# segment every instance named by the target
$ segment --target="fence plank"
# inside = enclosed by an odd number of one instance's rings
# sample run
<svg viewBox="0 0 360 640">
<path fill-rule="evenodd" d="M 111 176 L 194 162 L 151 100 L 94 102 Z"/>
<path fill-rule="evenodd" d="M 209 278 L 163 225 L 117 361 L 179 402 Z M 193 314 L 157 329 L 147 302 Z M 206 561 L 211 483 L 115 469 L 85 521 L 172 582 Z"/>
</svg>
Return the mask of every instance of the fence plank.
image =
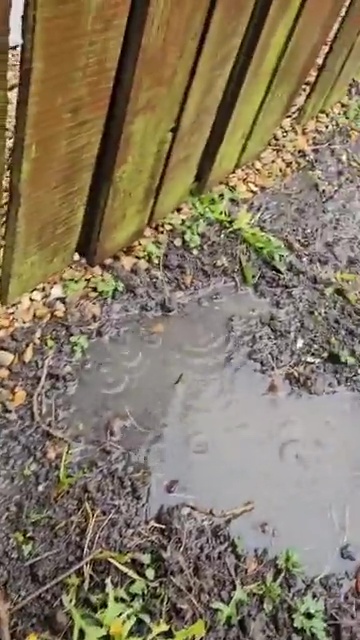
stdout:
<svg viewBox="0 0 360 640">
<path fill-rule="evenodd" d="M 172 138 L 174 129 L 190 76 L 210 4 L 210 0 L 197 0 L 195 11 L 193 0 L 174 2 L 167 0 L 151 0 L 140 53 L 116 162 L 115 172 L 103 214 L 99 236 L 90 243 L 93 248 L 92 254 L 88 256 L 91 261 L 100 261 L 128 244 L 140 234 L 148 220 L 157 186 Z"/>
<path fill-rule="evenodd" d="M 3 179 L 5 167 L 5 152 L 6 134 L 7 112 L 8 105 L 7 86 L 8 53 L 9 39 L 9 27 L 10 5 L 10 0 L 3 0 L 0 3 L 0 206 L 2 201 L 3 183 Z"/>
<path fill-rule="evenodd" d="M 344 97 L 351 80 L 359 77 L 360 65 L 360 31 L 339 74 L 336 80 L 326 98 L 323 105 L 323 109 L 327 110 Z"/>
<path fill-rule="evenodd" d="M 360 29 L 360 0 L 352 0 L 352 1 L 341 24 L 321 69 L 308 95 L 300 114 L 299 121 L 305 123 L 324 109 L 325 104 L 333 86 L 343 67 Z"/>
<path fill-rule="evenodd" d="M 244 147 L 239 156 L 238 165 L 253 160 L 256 156 L 266 145 L 283 118 L 286 114 L 314 65 L 322 47 L 330 33 L 343 5 L 343 0 L 307 0 L 298 20 L 296 27 L 282 59 L 276 74 L 272 81 L 271 86 L 252 127 Z"/>
<path fill-rule="evenodd" d="M 245 0 L 240 7 L 232 0 L 217 0 L 215 10 L 187 100 L 164 176 L 160 193 L 153 214 L 153 219 L 162 218 L 185 198 L 194 180 L 201 154 L 207 140 L 234 61 L 255 4 L 255 0 Z"/>
<path fill-rule="evenodd" d="M 239 153 L 245 143 L 246 137 L 265 94 L 267 87 L 276 67 L 277 61 L 301 4 L 301 0 L 288 0 L 285 7 L 283 0 L 274 0 L 271 9 L 259 38 L 258 44 L 246 77 L 238 98 L 235 108 L 209 177 L 209 183 L 214 184 L 218 182 L 234 169 L 238 159 Z"/>
<path fill-rule="evenodd" d="M 20 68 L 20 83 L 11 184 L 10 203 L 7 226 L 1 288 L 2 301 L 9 301 L 61 269 L 71 260 L 76 245 L 93 168 L 111 94 L 113 80 L 129 9 L 130 0 L 109 0 L 105 3 L 85 0 L 62 0 L 61 7 L 57 0 L 26 0 L 24 17 L 26 32 Z"/>
</svg>

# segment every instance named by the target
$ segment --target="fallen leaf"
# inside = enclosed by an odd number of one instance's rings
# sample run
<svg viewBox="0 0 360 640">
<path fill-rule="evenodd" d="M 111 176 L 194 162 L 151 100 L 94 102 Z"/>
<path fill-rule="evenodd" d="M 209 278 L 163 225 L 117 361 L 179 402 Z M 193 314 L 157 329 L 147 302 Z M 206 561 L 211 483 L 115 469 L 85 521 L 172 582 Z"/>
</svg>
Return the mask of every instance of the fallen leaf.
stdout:
<svg viewBox="0 0 360 640">
<path fill-rule="evenodd" d="M 50 462 L 54 462 L 57 458 L 63 454 L 64 447 L 60 444 L 56 444 L 51 442 L 48 442 L 45 448 L 45 455 L 46 459 Z"/>
<path fill-rule="evenodd" d="M 183 280 L 186 287 L 190 287 L 193 281 L 193 277 L 192 274 L 186 274 L 183 276 Z"/>
<path fill-rule="evenodd" d="M 13 362 L 15 358 L 15 356 L 12 352 L 4 350 L 0 350 L 0 366 L 8 368 Z"/>
<path fill-rule="evenodd" d="M 258 568 L 258 563 L 255 557 L 250 555 L 248 556 L 247 556 L 245 564 L 247 574 L 249 575 L 255 572 Z"/>
<path fill-rule="evenodd" d="M 163 323 L 160 322 L 155 324 L 151 327 L 151 333 L 155 334 L 159 334 L 163 333 L 165 328 Z"/>
<path fill-rule="evenodd" d="M 281 379 L 278 375 L 274 374 L 270 380 L 269 384 L 267 388 L 267 393 L 270 394 L 276 395 L 280 392 L 282 387 L 282 383 Z"/>
<path fill-rule="evenodd" d="M 29 343 L 29 344 L 26 348 L 22 354 L 22 359 L 25 364 L 29 363 L 31 360 L 33 356 L 33 343 Z"/>
<path fill-rule="evenodd" d="M 11 399 L 11 404 L 13 408 L 16 408 L 22 405 L 25 401 L 27 397 L 27 393 L 24 389 L 20 387 L 16 387 L 14 391 L 13 395 Z"/>
<path fill-rule="evenodd" d="M 3 328 L 8 328 L 10 326 L 11 322 L 10 318 L 4 317 L 2 318 L 0 318 L 0 327 Z"/>
<path fill-rule="evenodd" d="M 132 268 L 137 261 L 137 257 L 130 255 L 122 255 L 120 259 L 120 263 L 121 265 L 125 270 L 131 272 Z"/>
</svg>

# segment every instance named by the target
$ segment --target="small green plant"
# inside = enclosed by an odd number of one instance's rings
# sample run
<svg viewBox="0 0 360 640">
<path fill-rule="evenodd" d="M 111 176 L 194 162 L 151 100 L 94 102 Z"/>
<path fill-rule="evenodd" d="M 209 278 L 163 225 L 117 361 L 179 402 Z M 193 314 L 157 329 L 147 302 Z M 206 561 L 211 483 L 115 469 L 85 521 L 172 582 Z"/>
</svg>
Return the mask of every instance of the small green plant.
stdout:
<svg viewBox="0 0 360 640">
<path fill-rule="evenodd" d="M 106 637 L 116 640 L 153 640 L 157 638 L 161 640 L 169 639 L 176 640 L 201 640 L 205 635 L 205 624 L 201 619 L 183 630 L 172 630 L 170 625 L 164 619 L 154 622 L 151 618 L 150 609 L 147 604 L 147 600 L 149 593 L 149 585 L 139 577 L 135 577 L 123 587 L 115 588 L 109 577 L 106 581 L 105 593 L 93 595 L 88 593 L 87 600 L 92 606 L 82 607 L 77 603 L 77 593 L 79 586 L 78 580 L 68 583 L 68 593 L 62 598 L 65 608 L 71 616 L 73 628 L 72 633 L 73 640 L 78 640 L 80 636 L 85 640 L 95 640 Z M 126 568 L 123 564 L 122 570 Z"/>
<path fill-rule="evenodd" d="M 349 352 L 349 350 L 344 346 L 342 346 L 336 338 L 331 338 L 330 343 L 330 347 L 327 356 L 327 360 L 335 364 L 341 364 L 349 366 L 353 366 L 358 364 L 357 358 Z"/>
<path fill-rule="evenodd" d="M 82 277 L 76 278 L 72 278 L 64 281 L 63 286 L 64 292 L 67 296 L 76 295 L 81 293 L 85 290 L 86 286 L 86 279 Z"/>
<path fill-rule="evenodd" d="M 280 553 L 278 557 L 276 562 L 278 567 L 284 574 L 297 575 L 302 575 L 304 571 L 303 567 L 300 561 L 298 554 L 294 550 L 290 549 L 286 549 Z"/>
<path fill-rule="evenodd" d="M 76 359 L 80 359 L 85 353 L 89 345 L 89 341 L 87 336 L 82 334 L 78 334 L 70 337 L 70 341 L 72 352 L 75 358 Z"/>
<path fill-rule="evenodd" d="M 70 447 L 66 446 L 63 452 L 60 464 L 57 489 L 57 494 L 61 495 L 68 491 L 77 481 L 85 475 L 85 471 L 83 470 L 75 474 L 71 473 L 69 469 L 69 465 L 71 457 Z"/>
<path fill-rule="evenodd" d="M 347 110 L 346 113 L 346 117 L 347 121 L 349 121 L 354 128 L 359 129 L 360 129 L 360 101 L 358 100 L 353 100 L 349 105 Z"/>
<path fill-rule="evenodd" d="M 56 345 L 56 343 L 53 337 L 49 335 L 48 337 L 47 335 L 44 341 L 45 346 L 48 351 L 53 351 Z"/>
<path fill-rule="evenodd" d="M 262 582 L 259 582 L 252 586 L 252 592 L 256 594 L 262 598 L 263 602 L 264 609 L 266 613 L 271 613 L 275 606 L 279 604 L 282 594 L 281 584 L 279 580 L 275 580 L 271 574 L 268 574 Z"/>
<path fill-rule="evenodd" d="M 247 604 L 249 599 L 248 593 L 242 586 L 237 586 L 228 604 L 223 602 L 217 601 L 210 606 L 217 612 L 218 623 L 222 626 L 232 626 L 236 625 L 241 615 L 241 609 Z"/>
<path fill-rule="evenodd" d="M 150 263 L 154 265 L 159 265 L 164 251 L 163 245 L 158 242 L 149 241 L 144 244 L 143 248 L 142 253 L 145 259 Z"/>
<path fill-rule="evenodd" d="M 28 559 L 32 554 L 34 547 L 34 542 L 32 538 L 25 532 L 20 531 L 16 531 L 13 535 L 14 541 L 18 544 L 21 549 L 22 554 L 25 559 Z"/>
<path fill-rule="evenodd" d="M 233 223 L 232 228 L 234 231 L 238 231 L 244 243 L 262 259 L 275 266 L 278 270 L 282 271 L 284 267 L 284 263 L 289 253 L 282 241 L 269 234 L 256 225 L 251 214 L 244 209 Z"/>
<path fill-rule="evenodd" d="M 317 640 L 327 640 L 328 636 L 326 632 L 325 609 L 324 604 L 322 600 L 315 600 L 312 596 L 308 594 L 301 599 L 293 603 L 293 624 L 295 629 L 309 638 L 314 638 Z"/>
<path fill-rule="evenodd" d="M 121 293 L 125 290 L 124 284 L 111 273 L 104 272 L 102 275 L 91 278 L 90 283 L 90 287 L 99 295 L 107 299 L 112 299 L 117 292 Z"/>
<path fill-rule="evenodd" d="M 233 220 L 229 212 L 229 202 L 231 195 L 231 193 L 229 189 L 224 188 L 223 190 L 215 192 L 211 192 L 198 196 L 192 196 L 190 202 L 196 214 L 205 220 L 217 222 L 226 226 L 232 226 Z"/>
</svg>

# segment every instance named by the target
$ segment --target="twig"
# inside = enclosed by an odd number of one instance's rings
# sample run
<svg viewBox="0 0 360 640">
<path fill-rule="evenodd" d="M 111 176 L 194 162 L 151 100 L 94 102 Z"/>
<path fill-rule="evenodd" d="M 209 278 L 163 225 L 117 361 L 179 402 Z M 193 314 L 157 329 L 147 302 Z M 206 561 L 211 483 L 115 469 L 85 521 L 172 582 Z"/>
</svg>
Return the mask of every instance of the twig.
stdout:
<svg viewBox="0 0 360 640">
<path fill-rule="evenodd" d="M 9 608 L 9 604 L 5 596 L 3 589 L 0 589 L 0 636 L 1 640 L 11 640 L 9 625 L 10 625 Z"/>
<path fill-rule="evenodd" d="M 83 558 L 87 556 L 90 542 L 96 520 L 100 512 L 97 510 L 92 514 L 91 509 L 87 502 L 85 502 L 85 507 L 87 511 L 89 517 L 89 521 L 87 530 L 86 537 L 83 554 Z M 88 589 L 90 577 L 90 564 L 86 564 L 84 567 L 84 586 L 86 592 Z"/>
<path fill-rule="evenodd" d="M 234 509 L 228 510 L 222 510 L 217 513 L 212 509 L 207 509 L 199 507 L 189 504 L 185 504 L 185 506 L 194 511 L 203 515 L 209 516 L 218 519 L 224 519 L 229 522 L 240 517 L 245 514 L 250 512 L 254 510 L 255 505 L 253 501 L 248 501 L 241 506 Z"/>
<path fill-rule="evenodd" d="M 10 608 L 11 613 L 18 611 L 26 606 L 52 588 L 58 584 L 63 581 L 74 573 L 81 569 L 98 555 L 99 551 L 98 549 L 96 552 L 93 552 L 76 564 L 49 582 L 38 589 L 28 596 L 21 600 Z M 2 640 L 10 640 L 10 638 L 5 636 Z"/>
<path fill-rule="evenodd" d="M 200 606 L 192 595 L 192 594 L 188 592 L 186 588 L 172 576 L 171 575 L 171 580 L 179 590 L 181 590 L 190 600 L 192 602 L 198 613 L 198 614 L 202 615 L 204 612 L 203 608 Z"/>
<path fill-rule="evenodd" d="M 53 555 L 58 553 L 58 549 L 54 549 L 47 552 L 34 558 L 32 558 L 26 562 L 24 566 L 28 566 L 26 567 L 32 566 L 32 565 Z"/>
<path fill-rule="evenodd" d="M 39 383 L 34 393 L 33 398 L 33 406 L 32 404 L 33 411 L 33 415 L 35 423 L 37 424 L 41 422 L 40 418 L 39 407 L 38 402 L 40 393 L 43 389 L 45 383 L 48 370 L 51 358 L 51 354 L 45 359 L 42 372 Z"/>
</svg>

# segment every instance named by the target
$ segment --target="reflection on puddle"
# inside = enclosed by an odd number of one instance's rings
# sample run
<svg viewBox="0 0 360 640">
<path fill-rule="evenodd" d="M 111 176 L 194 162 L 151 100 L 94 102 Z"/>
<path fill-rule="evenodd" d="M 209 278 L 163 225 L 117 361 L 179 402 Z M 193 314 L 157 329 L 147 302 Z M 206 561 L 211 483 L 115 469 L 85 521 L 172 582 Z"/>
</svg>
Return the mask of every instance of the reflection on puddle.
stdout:
<svg viewBox="0 0 360 640">
<path fill-rule="evenodd" d="M 87 439 L 103 437 L 106 416 L 122 416 L 125 424 L 119 441 L 122 447 L 143 452 L 150 447 L 148 456 L 153 478 L 151 501 L 155 510 L 161 503 L 172 504 L 183 500 L 218 510 L 236 508 L 249 499 L 255 501 L 255 511 L 233 523 L 234 533 L 241 535 L 249 546 L 297 547 L 309 568 L 315 572 L 345 567 L 339 555 L 339 548 L 346 538 L 354 545 L 360 544 L 360 512 L 357 505 L 360 488 L 360 458 L 359 397 L 343 391 L 329 396 L 272 396 L 265 393 L 269 381 L 238 359 L 236 367 L 228 356 L 234 345 L 227 329 L 230 315 L 248 327 L 254 314 L 267 313 L 267 308 L 249 294 L 241 294 L 204 307 L 192 303 L 184 316 L 167 317 L 153 324 L 154 333 L 136 325 L 129 327 L 119 341 L 92 345 L 91 366 L 84 374 L 74 398 L 74 424 L 82 421 Z M 169 493 L 169 482 L 174 491 Z"/>
</svg>

